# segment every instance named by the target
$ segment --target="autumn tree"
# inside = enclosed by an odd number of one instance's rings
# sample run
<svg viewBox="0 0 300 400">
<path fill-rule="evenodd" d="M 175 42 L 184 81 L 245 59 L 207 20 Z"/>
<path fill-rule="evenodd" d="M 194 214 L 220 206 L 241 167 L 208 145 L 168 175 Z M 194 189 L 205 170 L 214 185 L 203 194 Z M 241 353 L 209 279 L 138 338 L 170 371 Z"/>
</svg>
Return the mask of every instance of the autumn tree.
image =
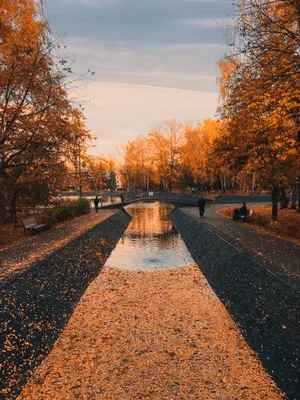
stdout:
<svg viewBox="0 0 300 400">
<path fill-rule="evenodd" d="M 201 124 L 194 125 L 192 124 L 186 124 L 185 129 L 185 143 L 182 149 L 182 157 L 181 162 L 188 170 L 193 180 L 193 184 L 202 189 L 203 189 L 211 185 L 215 182 L 215 170 L 213 170 L 210 158 L 210 155 L 212 151 L 214 141 L 219 134 L 219 124 L 216 120 L 207 119 Z"/>
<path fill-rule="evenodd" d="M 224 149 L 229 167 L 237 172 L 254 178 L 257 185 L 273 187 L 274 192 L 278 185 L 293 182 L 297 173 L 299 174 L 299 144 L 297 140 L 299 129 L 299 84 L 300 80 L 299 71 L 300 60 L 299 9 L 299 3 L 294 0 L 280 0 L 276 1 L 258 0 L 244 0 L 236 2 L 237 11 L 236 26 L 237 39 L 232 54 L 222 61 L 221 66 L 222 76 L 220 80 L 222 97 L 221 116 L 225 122 L 228 130 L 224 139 L 219 140 L 217 148 L 220 155 Z M 276 218 L 276 206 L 272 217 Z"/>
<path fill-rule="evenodd" d="M 185 140 L 184 128 L 180 123 L 173 119 L 171 120 L 167 120 L 160 126 L 152 130 L 149 136 L 153 155 L 155 162 L 155 167 L 159 174 L 162 185 L 164 190 L 171 190 L 178 172 L 180 161 L 182 154 L 182 150 Z"/>
<path fill-rule="evenodd" d="M 109 187 L 110 179 L 110 173 L 108 167 L 107 159 L 104 157 L 87 155 L 84 159 L 84 166 L 88 171 L 88 175 L 85 177 L 86 181 L 86 185 L 90 186 L 93 190 L 98 191 Z"/>
<path fill-rule="evenodd" d="M 101 157 L 101 159 L 104 167 L 107 172 L 108 181 L 107 182 L 107 188 L 114 190 L 116 189 L 116 171 L 118 168 L 118 163 L 115 157 L 111 155 L 107 155 L 109 156 Z"/>
<path fill-rule="evenodd" d="M 65 60 L 61 59 L 57 65 L 53 60 L 53 52 L 58 45 L 57 41 L 52 39 L 50 30 L 43 17 L 41 7 L 33 0 L 2 0 L 0 7 L 0 161 L 1 208 L 4 209 L 8 206 L 14 222 L 16 222 L 16 204 L 19 197 L 21 188 L 28 183 L 29 187 L 32 181 L 53 182 L 53 177 L 64 165 L 65 160 L 71 155 L 74 147 L 78 142 L 78 133 L 83 139 L 89 136 L 83 125 L 77 131 L 77 136 L 73 134 L 74 120 L 82 122 L 82 113 L 72 105 L 67 93 L 69 80 L 72 70 Z"/>
</svg>

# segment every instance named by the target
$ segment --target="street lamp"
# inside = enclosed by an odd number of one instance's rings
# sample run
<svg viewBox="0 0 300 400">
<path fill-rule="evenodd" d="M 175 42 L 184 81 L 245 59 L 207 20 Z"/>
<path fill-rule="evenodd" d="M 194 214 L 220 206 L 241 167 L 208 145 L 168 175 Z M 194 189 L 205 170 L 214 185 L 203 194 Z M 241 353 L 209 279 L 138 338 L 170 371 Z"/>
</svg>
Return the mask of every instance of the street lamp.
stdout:
<svg viewBox="0 0 300 400">
<path fill-rule="evenodd" d="M 82 198 L 82 186 L 81 171 L 81 150 L 79 145 L 79 155 L 78 159 L 79 175 L 79 186 L 80 198 Z"/>
</svg>

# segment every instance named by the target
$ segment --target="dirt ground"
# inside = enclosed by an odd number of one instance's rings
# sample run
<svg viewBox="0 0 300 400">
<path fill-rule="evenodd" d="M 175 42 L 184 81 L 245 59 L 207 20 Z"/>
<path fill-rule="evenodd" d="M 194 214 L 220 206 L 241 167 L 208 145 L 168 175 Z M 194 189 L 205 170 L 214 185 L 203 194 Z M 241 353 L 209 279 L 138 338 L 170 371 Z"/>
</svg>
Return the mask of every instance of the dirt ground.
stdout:
<svg viewBox="0 0 300 400">
<path fill-rule="evenodd" d="M 151 272 L 122 270 L 106 265 L 100 274 L 88 288 L 78 304 L 68 324 L 49 355 L 37 369 L 17 400 L 31 399 L 56 400 L 80 399 L 89 400 L 97 399 L 126 400 L 190 400 L 279 399 L 283 398 L 270 377 L 264 370 L 260 362 L 244 340 L 240 332 L 196 265 L 191 265 L 177 269 Z"/>
</svg>

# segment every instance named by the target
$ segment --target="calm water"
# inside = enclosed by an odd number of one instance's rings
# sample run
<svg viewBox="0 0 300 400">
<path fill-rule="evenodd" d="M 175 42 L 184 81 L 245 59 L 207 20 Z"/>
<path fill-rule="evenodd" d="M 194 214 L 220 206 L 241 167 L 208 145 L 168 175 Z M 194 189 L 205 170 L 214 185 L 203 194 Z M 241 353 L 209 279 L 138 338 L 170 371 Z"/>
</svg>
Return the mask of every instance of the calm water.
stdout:
<svg viewBox="0 0 300 400">
<path fill-rule="evenodd" d="M 132 216 L 132 220 L 123 236 L 120 240 L 105 264 L 121 268 L 135 270 L 157 270 L 174 268 L 186 265 L 194 262 L 189 252 L 180 236 L 172 226 L 171 222 L 167 216 L 173 207 L 160 202 L 146 203 L 147 202 L 129 205 L 124 209 Z"/>
</svg>

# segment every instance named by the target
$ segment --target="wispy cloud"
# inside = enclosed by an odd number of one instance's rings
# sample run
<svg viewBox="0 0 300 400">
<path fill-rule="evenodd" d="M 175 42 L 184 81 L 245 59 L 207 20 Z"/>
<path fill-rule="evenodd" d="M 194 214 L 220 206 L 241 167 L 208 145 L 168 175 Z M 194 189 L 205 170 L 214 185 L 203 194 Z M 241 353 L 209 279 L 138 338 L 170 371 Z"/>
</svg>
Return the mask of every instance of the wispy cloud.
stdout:
<svg viewBox="0 0 300 400">
<path fill-rule="evenodd" d="M 101 152 L 116 153 L 116 145 L 134 139 L 138 133 L 147 134 L 151 128 L 164 120 L 168 118 L 175 118 L 183 122 L 188 121 L 197 121 L 202 122 L 205 118 L 214 117 L 216 111 L 218 100 L 218 93 L 201 92 L 190 90 L 184 90 L 143 85 L 126 84 L 113 82 L 107 82 L 99 83 L 96 82 L 88 87 L 88 94 L 92 99 L 86 107 L 85 112 L 88 119 L 92 135 L 97 137 L 96 146 L 94 150 L 94 154 Z"/>
<path fill-rule="evenodd" d="M 121 1 L 119 0 L 60 0 L 61 3 L 64 3 L 69 5 L 74 4 L 86 6 L 98 6 L 102 7 L 103 6 L 107 6 L 115 4 L 117 4 Z"/>
<path fill-rule="evenodd" d="M 44 0 L 45 14 L 53 31 L 59 34 L 67 33 L 67 52 L 77 60 L 74 67 L 77 71 L 86 71 L 90 68 L 96 72 L 95 81 L 88 86 L 85 96 L 80 92 L 82 102 L 87 99 L 85 113 L 91 132 L 99 137 L 93 152 L 98 153 L 116 153 L 116 144 L 135 138 L 137 133 L 146 133 L 153 126 L 169 117 L 174 117 L 183 121 L 188 120 L 201 121 L 205 118 L 213 117 L 217 106 L 218 92 L 216 77 L 219 73 L 217 63 L 226 51 L 225 26 L 232 20 L 227 16 L 232 14 L 231 0 Z"/>
<path fill-rule="evenodd" d="M 221 28 L 233 25 L 234 21 L 235 20 L 231 17 L 225 17 L 221 18 L 199 18 L 193 19 L 195 18 L 185 19 L 180 19 L 175 22 L 178 24 L 184 26 L 196 27 L 207 28 L 217 27 Z"/>
</svg>

